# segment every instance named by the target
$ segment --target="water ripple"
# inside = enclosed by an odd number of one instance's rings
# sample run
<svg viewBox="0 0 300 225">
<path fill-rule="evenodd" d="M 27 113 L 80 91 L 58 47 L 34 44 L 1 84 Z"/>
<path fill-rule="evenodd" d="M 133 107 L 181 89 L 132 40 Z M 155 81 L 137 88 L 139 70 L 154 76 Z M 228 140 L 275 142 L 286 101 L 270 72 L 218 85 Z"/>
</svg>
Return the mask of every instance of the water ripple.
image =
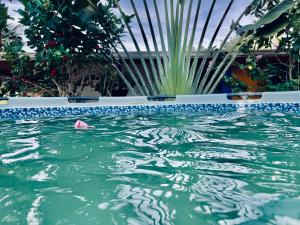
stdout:
<svg viewBox="0 0 300 225">
<path fill-rule="evenodd" d="M 245 111 L 230 113 L 189 113 L 111 115 L 87 117 L 83 116 L 32 120 L 7 121 L 0 126 L 0 224 L 6 224 L 52 224 L 213 224 L 225 225 L 242 224 L 295 224 L 299 223 L 300 169 L 300 115 L 279 113 L 251 113 Z M 73 125 L 77 119 L 83 120 L 95 128 L 87 130 L 74 130 Z"/>
<path fill-rule="evenodd" d="M 37 138 L 27 138 L 25 139 L 14 139 L 9 141 L 10 145 L 14 148 L 21 148 L 11 152 L 0 154 L 0 160 L 5 164 L 32 159 L 38 159 L 39 157 L 39 153 L 34 150 L 37 150 L 40 146 L 39 142 Z"/>
</svg>

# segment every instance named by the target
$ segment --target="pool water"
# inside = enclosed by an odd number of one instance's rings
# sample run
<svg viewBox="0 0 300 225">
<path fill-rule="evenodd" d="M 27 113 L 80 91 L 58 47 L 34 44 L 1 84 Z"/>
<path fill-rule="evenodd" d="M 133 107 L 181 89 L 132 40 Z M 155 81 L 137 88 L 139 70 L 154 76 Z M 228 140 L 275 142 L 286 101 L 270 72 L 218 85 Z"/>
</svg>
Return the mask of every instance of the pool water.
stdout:
<svg viewBox="0 0 300 225">
<path fill-rule="evenodd" d="M 0 122 L 0 224 L 28 224 L 32 225 L 45 224 L 49 225 L 60 224 L 106 224 L 221 224 L 300 224 L 300 115 L 276 113 L 254 113 L 233 112 L 229 113 L 188 114 L 184 113 L 164 114 L 116 115 L 85 117 L 81 115 L 80 119 L 95 127 L 88 130 L 74 130 L 73 125 L 77 118 L 73 117 L 7 121 Z"/>
</svg>

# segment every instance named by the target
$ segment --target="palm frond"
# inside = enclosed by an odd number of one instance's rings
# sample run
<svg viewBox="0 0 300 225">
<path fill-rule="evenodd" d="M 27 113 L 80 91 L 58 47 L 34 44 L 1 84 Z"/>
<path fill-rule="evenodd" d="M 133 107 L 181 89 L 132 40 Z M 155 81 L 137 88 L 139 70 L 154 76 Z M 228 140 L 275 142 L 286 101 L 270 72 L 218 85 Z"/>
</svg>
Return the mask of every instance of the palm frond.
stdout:
<svg viewBox="0 0 300 225">
<path fill-rule="evenodd" d="M 132 66 L 128 66 L 125 59 L 122 61 L 131 78 L 140 94 L 153 95 L 203 94 L 207 94 L 213 91 L 235 59 L 241 46 L 243 38 L 227 53 L 219 65 L 216 65 L 226 43 L 232 34 L 237 28 L 241 20 L 248 11 L 249 5 L 234 22 L 217 50 L 215 47 L 217 38 L 236 0 L 230 0 L 224 11 L 214 27 L 211 24 L 213 16 L 216 11 L 218 0 L 211 0 L 209 10 L 202 25 L 199 19 L 201 14 L 202 0 L 160 0 L 161 5 L 159 9 L 157 0 L 141 0 L 146 14 L 146 21 L 141 21 L 141 11 L 137 10 L 135 3 L 140 0 L 129 0 L 132 9 L 140 31 L 142 35 L 142 43 L 138 42 L 133 32 L 126 19 L 118 1 L 116 0 L 115 3 L 121 14 L 126 27 L 132 40 L 142 64 L 142 69 L 135 65 L 129 53 L 126 49 L 124 43 L 121 44 L 126 56 L 129 60 Z M 197 29 L 203 26 L 199 40 L 197 42 L 196 51 L 193 52 Z M 208 38 L 208 30 L 215 30 L 207 47 L 204 41 Z M 146 53 L 142 54 L 140 45 L 146 46 Z M 154 7 L 155 15 L 152 15 L 150 11 L 150 5 Z M 154 24 L 157 24 L 158 34 L 155 33 Z M 151 52 L 150 43 L 153 44 L 154 52 Z M 204 46 L 206 49 L 203 57 L 202 55 Z M 147 35 L 146 30 L 150 30 L 150 35 Z M 210 58 L 212 58 L 209 66 L 207 65 Z M 145 28 L 146 23 L 149 29 Z M 163 7 L 162 11 L 158 10 Z M 136 76 L 135 80 L 132 76 Z"/>
</svg>

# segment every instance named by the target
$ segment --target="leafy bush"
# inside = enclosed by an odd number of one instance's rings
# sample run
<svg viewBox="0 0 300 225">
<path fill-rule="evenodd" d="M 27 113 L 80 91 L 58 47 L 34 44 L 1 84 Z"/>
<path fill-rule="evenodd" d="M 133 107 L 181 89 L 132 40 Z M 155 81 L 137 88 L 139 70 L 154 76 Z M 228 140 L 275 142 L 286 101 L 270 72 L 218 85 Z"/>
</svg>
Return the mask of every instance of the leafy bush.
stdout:
<svg viewBox="0 0 300 225">
<path fill-rule="evenodd" d="M 91 76 L 99 73 L 99 64 L 115 63 L 116 59 L 112 53 L 111 49 L 116 45 L 119 38 L 123 31 L 123 27 L 120 23 L 119 19 L 111 12 L 112 3 L 104 4 L 97 0 L 64 1 L 36 0 L 29 1 L 23 0 L 24 5 L 24 9 L 18 11 L 22 17 L 20 22 L 26 27 L 25 34 L 28 39 L 28 45 L 36 51 L 34 70 L 35 74 L 42 74 L 42 77 L 36 77 L 37 81 L 51 87 L 56 87 L 58 96 L 76 95 L 80 95 L 84 86 L 89 81 Z M 97 6 L 92 9 L 91 4 Z"/>
<path fill-rule="evenodd" d="M 245 69 L 250 66 L 252 69 L 248 71 L 252 78 L 262 82 L 265 86 L 262 90 L 298 90 L 299 86 L 298 82 L 299 78 L 300 48 L 300 38 L 299 34 L 300 28 L 300 2 L 297 0 L 254 0 L 251 7 L 249 14 L 252 14 L 259 18 L 255 23 L 247 25 L 238 29 L 238 34 L 242 35 L 246 33 L 250 37 L 248 43 L 241 48 L 243 52 L 249 55 L 249 62 L 246 62 Z M 255 51 L 260 49 L 269 49 L 274 51 L 275 60 L 266 62 L 264 58 L 260 66 L 256 65 L 254 58 Z M 276 55 L 283 52 L 287 55 L 287 59 L 282 60 Z"/>
</svg>

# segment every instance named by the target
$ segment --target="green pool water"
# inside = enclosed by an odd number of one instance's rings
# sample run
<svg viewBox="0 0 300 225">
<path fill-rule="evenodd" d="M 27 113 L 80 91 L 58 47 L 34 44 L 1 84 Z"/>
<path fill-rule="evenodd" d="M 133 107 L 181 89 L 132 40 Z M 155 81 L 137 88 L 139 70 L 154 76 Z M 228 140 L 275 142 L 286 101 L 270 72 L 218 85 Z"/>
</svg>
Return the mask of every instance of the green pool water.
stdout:
<svg viewBox="0 0 300 225">
<path fill-rule="evenodd" d="M 222 225 L 237 224 L 300 224 L 300 115 L 276 113 L 249 113 L 236 112 L 217 114 L 158 114 L 55 118 L 9 121 L 0 121 L 0 224 L 27 224 L 34 225 L 77 224 L 81 225 L 108 224 L 218 224 Z M 96 127 L 88 130 L 74 130 L 73 125 L 78 118 Z"/>
</svg>

